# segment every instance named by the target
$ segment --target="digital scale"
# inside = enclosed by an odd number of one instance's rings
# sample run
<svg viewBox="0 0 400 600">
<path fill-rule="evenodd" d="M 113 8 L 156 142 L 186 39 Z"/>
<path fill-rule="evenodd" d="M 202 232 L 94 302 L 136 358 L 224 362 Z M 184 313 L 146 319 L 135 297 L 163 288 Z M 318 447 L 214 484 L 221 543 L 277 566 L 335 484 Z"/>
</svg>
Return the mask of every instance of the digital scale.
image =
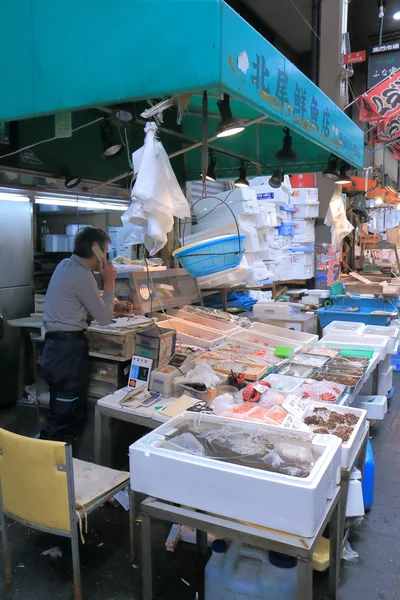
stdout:
<svg viewBox="0 0 400 600">
<path fill-rule="evenodd" d="M 173 355 L 168 364 L 165 365 L 153 370 L 150 375 L 149 389 L 153 392 L 159 393 L 164 398 L 171 398 L 174 394 L 174 388 L 173 383 L 175 378 L 183 374 L 189 370 L 191 364 L 196 357 L 193 353 L 178 352 Z"/>
</svg>

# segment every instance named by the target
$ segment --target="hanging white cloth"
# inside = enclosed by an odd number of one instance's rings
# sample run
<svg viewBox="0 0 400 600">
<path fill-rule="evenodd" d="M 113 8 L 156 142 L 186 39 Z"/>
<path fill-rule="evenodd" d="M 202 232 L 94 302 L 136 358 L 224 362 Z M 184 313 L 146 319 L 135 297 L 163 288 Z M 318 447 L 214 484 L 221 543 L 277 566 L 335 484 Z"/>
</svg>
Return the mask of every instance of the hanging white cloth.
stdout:
<svg viewBox="0 0 400 600">
<path fill-rule="evenodd" d="M 144 243 L 151 257 L 164 247 L 167 242 L 167 234 L 173 229 L 174 217 L 183 218 L 190 216 L 190 207 L 180 187 L 172 168 L 167 154 L 162 144 L 156 137 L 157 127 L 154 122 L 146 123 L 145 130 L 146 135 L 143 147 L 133 153 L 132 158 L 134 172 L 138 174 L 131 195 L 132 203 L 121 217 L 124 226 L 125 236 L 125 243 L 132 244 Z"/>
</svg>

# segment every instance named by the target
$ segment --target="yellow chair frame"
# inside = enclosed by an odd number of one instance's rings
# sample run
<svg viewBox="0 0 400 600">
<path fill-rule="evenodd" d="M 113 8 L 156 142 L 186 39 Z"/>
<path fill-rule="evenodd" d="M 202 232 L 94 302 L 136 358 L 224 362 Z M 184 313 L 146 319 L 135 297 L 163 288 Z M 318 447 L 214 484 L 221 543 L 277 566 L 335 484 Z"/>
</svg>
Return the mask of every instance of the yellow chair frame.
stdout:
<svg viewBox="0 0 400 600">
<path fill-rule="evenodd" d="M 80 569 L 78 523 L 106 501 L 129 484 L 129 480 L 109 490 L 92 502 L 79 510 L 76 505 L 72 450 L 71 446 L 60 442 L 43 442 L 47 444 L 53 444 L 58 453 L 64 445 L 65 462 L 56 465 L 57 471 L 65 474 L 68 496 L 69 528 L 59 529 L 38 524 L 32 521 L 28 521 L 14 514 L 9 510 L 5 510 L 3 502 L 4 492 L 0 476 L 0 520 L 6 584 L 12 584 L 12 573 L 8 539 L 7 518 L 18 522 L 26 526 L 37 530 L 70 538 L 71 542 L 75 600 L 82 600 L 82 591 Z M 133 542 L 134 528 L 134 495 L 130 493 L 129 529 L 130 533 L 130 551 L 131 559 L 134 560 L 134 546 Z M 4 461 L 3 451 L 0 438 L 0 460 Z M 16 438 L 22 437 L 0 429 L 0 431 Z M 41 444 L 43 440 L 30 440 L 30 442 Z"/>
</svg>

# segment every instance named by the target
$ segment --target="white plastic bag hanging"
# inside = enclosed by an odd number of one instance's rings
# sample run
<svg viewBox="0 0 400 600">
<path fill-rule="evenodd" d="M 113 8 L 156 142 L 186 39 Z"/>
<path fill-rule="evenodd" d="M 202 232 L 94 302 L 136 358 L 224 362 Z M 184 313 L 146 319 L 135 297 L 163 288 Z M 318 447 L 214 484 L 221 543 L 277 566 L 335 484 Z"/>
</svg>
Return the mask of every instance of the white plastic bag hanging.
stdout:
<svg viewBox="0 0 400 600">
<path fill-rule="evenodd" d="M 144 243 L 151 257 L 164 247 L 167 242 L 167 235 L 173 228 L 174 217 L 183 218 L 190 216 L 190 207 L 180 187 L 169 161 L 168 156 L 161 142 L 157 140 L 156 135 L 157 128 L 155 123 L 147 123 L 145 127 L 145 137 L 144 146 L 132 154 L 132 161 L 137 177 L 131 196 L 132 202 L 121 218 L 124 224 L 126 233 L 125 243 Z M 133 228 L 129 229 L 127 223 L 133 224 Z"/>
<path fill-rule="evenodd" d="M 341 194 L 336 189 L 330 201 L 324 224 L 331 227 L 331 232 L 332 244 L 334 251 L 341 251 L 341 242 L 354 228 L 348 220 L 347 220 L 345 208 Z"/>
</svg>

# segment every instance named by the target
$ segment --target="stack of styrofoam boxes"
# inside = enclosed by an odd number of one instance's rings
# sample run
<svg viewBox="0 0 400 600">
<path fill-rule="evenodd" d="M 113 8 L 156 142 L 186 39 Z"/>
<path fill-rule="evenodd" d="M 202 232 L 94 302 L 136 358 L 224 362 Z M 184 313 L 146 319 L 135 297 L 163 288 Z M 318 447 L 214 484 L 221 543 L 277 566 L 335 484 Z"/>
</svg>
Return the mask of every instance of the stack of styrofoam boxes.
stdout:
<svg viewBox="0 0 400 600">
<path fill-rule="evenodd" d="M 244 248 L 245 252 L 241 263 L 238 267 L 207 276 L 198 278 L 199 287 L 219 287 L 225 285 L 256 285 L 263 281 L 271 279 L 273 272 L 268 270 L 263 261 L 263 251 L 268 248 L 267 236 L 265 232 L 265 221 L 271 218 L 268 213 L 260 212 L 255 191 L 250 188 L 237 188 L 217 195 L 229 206 L 230 210 L 214 196 L 204 199 L 196 205 L 194 209 L 198 223 L 192 226 L 192 235 L 185 236 L 184 245 L 223 235 L 237 233 L 236 218 L 240 233 L 245 235 Z"/>
<path fill-rule="evenodd" d="M 295 228 L 292 243 L 292 266 L 297 278 L 302 279 L 308 279 L 314 276 L 315 254 L 315 220 L 318 216 L 319 205 L 317 188 L 297 188 L 293 190 L 292 202 L 295 211 L 293 216 Z"/>
<path fill-rule="evenodd" d="M 273 222 L 273 230 L 268 226 L 266 231 L 268 243 L 268 247 L 263 253 L 263 258 L 269 270 L 273 271 L 273 278 L 275 281 L 293 279 L 290 249 L 292 244 L 293 222 L 294 209 L 291 205 L 291 200 L 290 195 L 292 191 L 289 178 L 287 175 L 281 187 L 277 189 L 269 186 L 269 177 L 257 177 L 250 181 L 250 186 L 257 192 L 257 199 L 261 210 L 275 210 L 275 218 Z"/>
</svg>

